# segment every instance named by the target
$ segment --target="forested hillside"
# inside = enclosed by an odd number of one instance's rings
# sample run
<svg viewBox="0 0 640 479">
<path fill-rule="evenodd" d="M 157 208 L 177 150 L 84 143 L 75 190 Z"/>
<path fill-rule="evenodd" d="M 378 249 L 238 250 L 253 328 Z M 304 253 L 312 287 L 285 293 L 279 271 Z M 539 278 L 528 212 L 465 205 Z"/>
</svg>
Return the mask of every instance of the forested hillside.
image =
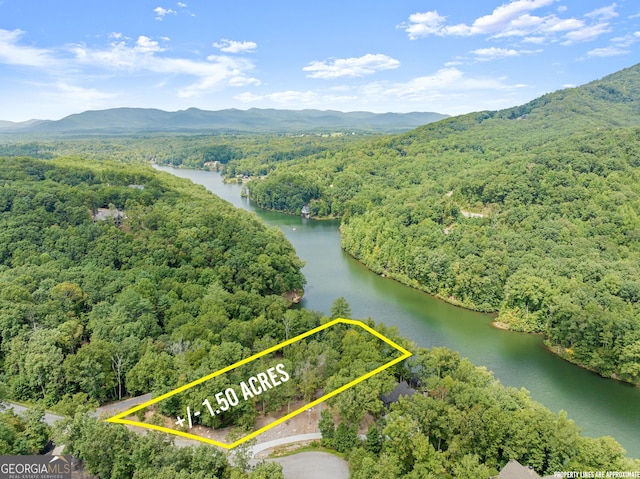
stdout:
<svg viewBox="0 0 640 479">
<path fill-rule="evenodd" d="M 273 168 L 272 163 L 291 160 L 311 155 L 323 155 L 328 151 L 335 151 L 360 138 L 360 135 L 298 135 L 250 134 L 243 135 L 209 134 L 170 134 L 168 135 L 137 135 L 117 137 L 95 137 L 79 136 L 75 138 L 62 140 L 36 140 L 0 142 L 0 156 L 15 157 L 29 157 L 41 159 L 50 159 L 58 157 L 81 157 L 85 159 L 109 160 L 127 163 L 142 164 L 155 163 L 163 165 L 203 169 L 207 168 L 222 167 L 235 160 L 244 160 L 265 164 L 264 168 L 243 168 L 234 163 L 225 170 L 229 176 L 243 176 L 250 171 L 254 174 L 265 175 Z"/>
<path fill-rule="evenodd" d="M 175 370 L 165 364 L 171 357 L 168 352 L 193 345 L 195 363 L 212 342 L 241 342 L 241 330 L 252 328 L 257 317 L 262 328 L 276 332 L 288 305 L 285 294 L 303 289 L 302 264 L 280 231 L 265 228 L 258 220 L 188 182 L 145 168 L 72 160 L 43 161 L 26 159 L 1 159 L 0 192 L 0 374 L 11 398 L 41 402 L 48 407 L 58 405 L 61 410 L 88 401 L 102 403 L 142 389 L 135 378 L 140 377 L 151 390 L 171 386 L 177 379 Z"/>
<path fill-rule="evenodd" d="M 133 477 L 282 478 L 279 466 L 262 465 L 252 472 L 237 459 L 234 467 L 210 447 L 174 449 L 168 437 L 154 433 L 142 437 L 121 426 L 97 421 L 86 414 L 102 403 L 140 393 L 161 394 L 311 329 L 330 319 L 304 309 L 290 310 L 283 294 L 303 287 L 300 262 L 282 234 L 188 182 L 144 167 L 70 159 L 45 161 L 24 158 L 0 159 L 0 397 L 46 406 L 68 416 L 52 437 L 83 461 L 88 471 L 104 479 Z M 371 327 L 417 354 L 411 362 L 402 362 L 329 400 L 321 424 L 326 444 L 347 454 L 354 477 L 472 477 L 495 473 L 512 457 L 550 472 L 559 466 L 590 469 L 633 470 L 638 464 L 624 457 L 624 450 L 612 438 L 588 439 L 563 414 L 555 415 L 530 399 L 526 392 L 503 388 L 486 372 L 444 349 L 420 350 L 394 330 L 368 320 Z M 389 359 L 377 339 L 344 326 L 289 346 L 279 359 L 292 374 L 286 386 L 213 418 L 201 418 L 201 425 L 249 430 L 260 414 L 286 410 L 291 401 L 311 399 L 320 389 L 333 390 Z M 53 433 L 40 421 L 42 409 L 35 409 L 24 420 L 9 412 L 0 414 L 0 454 L 40 453 Z M 150 421 L 165 421 L 202 398 L 189 392 L 155 407 Z M 420 394 L 395 404 L 387 415 L 381 398 L 400 380 L 412 377 Z M 349 307 L 342 297 L 333 304 L 332 317 L 348 315 Z M 362 444 L 356 432 L 366 422 L 375 424 Z M 209 385 L 198 394 L 210 395 L 220 383 Z M 266 368 L 262 360 L 255 363 L 252 372 Z"/>
<path fill-rule="evenodd" d="M 450 478 L 481 479 L 497 476 L 497 472 L 512 458 L 531 467 L 539 474 L 552 476 L 555 471 L 573 471 L 636 470 L 640 462 L 626 459 L 619 445 L 609 436 L 596 439 L 582 437 L 577 426 L 562 412 L 556 415 L 531 399 L 526 391 L 502 387 L 485 368 L 476 368 L 456 353 L 443 348 L 429 350 L 417 349 L 415 357 L 407 360 L 420 385 L 411 397 L 403 396 L 391 406 L 386 415 L 370 425 L 364 442 L 346 442 L 340 424 L 336 430 L 325 420 L 320 424 L 324 443 L 338 450 L 348 448 L 352 479 L 438 479 Z"/>
<path fill-rule="evenodd" d="M 314 216 L 341 216 L 342 248 L 376 271 L 460 305 L 474 309 L 499 312 L 498 321 L 513 329 L 543 333 L 554 352 L 604 375 L 640 384 L 640 66 L 635 66 L 586 85 L 545 95 L 523 106 L 500 111 L 486 111 L 443 120 L 399 136 L 359 140 L 337 151 L 281 162 L 264 162 L 248 159 L 230 161 L 228 167 L 252 172 L 273 169 L 265 179 L 247 184 L 252 199 L 261 206 L 297 214 L 306 203 Z"/>
</svg>

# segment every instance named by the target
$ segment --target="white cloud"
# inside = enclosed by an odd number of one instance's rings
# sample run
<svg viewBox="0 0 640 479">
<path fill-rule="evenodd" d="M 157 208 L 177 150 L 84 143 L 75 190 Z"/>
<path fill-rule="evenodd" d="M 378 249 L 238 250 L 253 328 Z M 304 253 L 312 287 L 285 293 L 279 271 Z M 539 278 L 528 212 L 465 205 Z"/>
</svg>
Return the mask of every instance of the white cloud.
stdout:
<svg viewBox="0 0 640 479">
<path fill-rule="evenodd" d="M 412 14 L 407 22 L 401 25 L 413 40 L 431 35 L 444 36 L 461 36 L 484 35 L 494 39 L 514 37 L 522 37 L 525 42 L 540 44 L 553 40 L 563 39 L 565 45 L 592 40 L 611 29 L 608 21 L 618 15 L 615 3 L 592 11 L 585 16 L 588 20 L 576 18 L 562 18 L 552 13 L 541 16 L 532 13 L 536 10 L 551 6 L 556 0 L 513 0 L 494 9 L 492 13 L 476 18 L 470 25 L 462 23 L 450 25 L 446 24 L 446 17 L 441 15 L 436 10 Z M 565 12 L 567 8 L 558 8 L 558 12 Z"/>
<path fill-rule="evenodd" d="M 587 54 L 588 57 L 606 57 L 617 56 L 627 54 L 631 52 L 615 46 L 608 46 L 610 47 L 597 48 L 590 51 Z"/>
<path fill-rule="evenodd" d="M 523 38 L 523 41 L 529 43 L 538 44 L 542 44 L 546 42 L 548 40 L 544 37 L 538 36 L 530 36 L 532 37 L 527 37 Z"/>
<path fill-rule="evenodd" d="M 590 18 L 594 18 L 602 20 L 607 20 L 618 16 L 619 15 L 615 10 L 617 6 L 615 2 L 612 4 L 592 11 L 586 14 L 585 16 Z"/>
<path fill-rule="evenodd" d="M 145 36 L 140 36 L 132 47 L 124 41 L 113 43 L 106 49 L 91 49 L 81 45 L 75 48 L 76 61 L 80 64 L 104 69 L 108 71 L 128 70 L 134 72 L 149 72 L 195 78 L 196 81 L 179 89 L 177 94 L 181 97 L 191 97 L 207 91 L 220 89 L 225 86 L 236 86 L 257 85 L 261 82 L 247 74 L 254 68 L 254 64 L 245 59 L 233 57 L 210 55 L 205 61 L 161 56 L 155 54 L 164 51 L 157 42 Z"/>
<path fill-rule="evenodd" d="M 110 75 L 155 73 L 162 77 L 153 79 L 152 84 L 156 85 L 170 78 L 179 97 L 189 97 L 227 87 L 244 87 L 248 85 L 259 85 L 260 81 L 249 74 L 254 67 L 253 63 L 246 59 L 223 55 L 206 57 L 207 60 L 171 57 L 164 54 L 165 50 L 159 42 L 142 34 L 134 41 L 117 32 L 108 34 L 112 41 L 106 47 L 96 48 L 81 44 L 56 50 L 48 50 L 20 45 L 19 41 L 25 32 L 18 30 L 9 31 L 0 29 L 0 64 L 30 66 L 39 69 L 40 75 L 46 75 L 61 86 L 58 91 L 62 94 L 64 86 L 88 83 L 99 76 Z M 100 99 L 100 92 L 89 88 L 81 91 L 82 86 L 74 86 L 79 97 L 90 95 Z M 71 86 L 64 91 L 71 92 Z"/>
<path fill-rule="evenodd" d="M 25 33 L 21 30 L 8 30 L 0 29 L 0 63 L 37 67 L 47 67 L 55 65 L 59 63 L 56 59 L 52 51 L 18 44 L 18 42 Z"/>
<path fill-rule="evenodd" d="M 330 108 L 345 111 L 356 111 L 360 110 L 384 112 L 393 111 L 435 111 L 452 114 L 465 113 L 482 109 L 499 109 L 530 100 L 530 86 L 521 83 L 511 84 L 504 78 L 485 76 L 474 76 L 457 68 L 450 67 L 441 69 L 432 74 L 411 79 L 405 82 L 376 81 L 355 86 L 346 84 L 311 90 L 291 90 L 258 94 L 254 91 L 249 91 L 238 94 L 233 99 L 255 107 L 270 108 Z"/>
<path fill-rule="evenodd" d="M 597 48 L 592 50 L 587 53 L 587 57 L 609 57 L 623 55 L 631 53 L 627 48 L 640 41 L 640 31 L 635 31 L 637 32 L 627 34 L 621 37 L 616 37 L 611 39 L 611 44 L 607 47 Z"/>
<path fill-rule="evenodd" d="M 439 15 L 437 10 L 412 14 L 409 18 L 409 22 L 401 25 L 409 35 L 412 40 L 429 35 L 450 36 L 468 36 L 480 34 L 488 35 L 507 32 L 514 29 L 519 22 L 523 27 L 525 23 L 537 25 L 543 20 L 539 17 L 533 17 L 525 13 L 553 4 L 554 0 L 516 0 L 498 7 L 490 14 L 477 18 L 472 25 L 461 24 L 453 25 L 444 25 L 446 17 Z"/>
<path fill-rule="evenodd" d="M 309 72 L 308 77 L 313 78 L 332 79 L 344 77 L 361 77 L 373 74 L 380 71 L 398 68 L 400 64 L 400 61 L 383 54 L 367 54 L 363 56 L 355 58 L 335 59 L 331 61 L 313 61 L 307 66 L 303 67 L 303 71 Z"/>
<path fill-rule="evenodd" d="M 504 79 L 487 77 L 471 77 L 455 67 L 441 68 L 434 74 L 415 78 L 405 82 L 390 83 L 386 82 L 375 82 L 362 87 L 361 93 L 373 101 L 377 100 L 399 105 L 413 103 L 419 104 L 438 99 L 450 99 L 468 97 L 470 102 L 473 103 L 472 98 L 481 92 L 490 92 L 495 93 L 519 89 L 524 85 L 509 85 L 504 83 Z"/>
<path fill-rule="evenodd" d="M 495 59 L 503 58 L 520 56 L 519 52 L 513 49 L 507 49 L 501 48 L 491 47 L 489 48 L 482 48 L 471 51 L 470 53 L 476 55 L 477 59 L 483 61 L 487 61 Z"/>
<path fill-rule="evenodd" d="M 119 69 L 134 68 L 137 63 L 137 58 L 141 52 L 134 47 L 128 47 L 125 41 L 110 44 L 110 49 L 102 50 L 92 50 L 83 45 L 78 45 L 72 49 L 78 63 L 89 65 L 95 65 L 103 68 L 112 69 Z"/>
<path fill-rule="evenodd" d="M 361 94 L 352 94 L 338 95 L 329 91 L 308 91 L 289 90 L 269 93 L 260 95 L 249 92 L 244 92 L 233 97 L 236 100 L 244 103 L 266 107 L 272 107 L 298 109 L 302 106 L 309 108 L 313 107 L 326 108 L 326 104 L 331 104 L 333 108 L 347 110 L 354 110 L 354 104 L 363 99 L 368 100 Z M 352 90 L 351 87 L 343 87 L 348 90 Z"/>
<path fill-rule="evenodd" d="M 176 11 L 172 9 L 166 9 L 162 7 L 158 6 L 153 10 L 156 14 L 156 18 L 154 19 L 161 21 L 166 15 L 171 14 L 175 15 Z"/>
<path fill-rule="evenodd" d="M 574 18 L 564 19 L 560 19 L 554 16 L 549 16 L 551 17 L 546 17 L 544 22 L 543 22 L 539 31 L 546 33 L 551 33 L 569 31 L 576 30 L 584 27 L 585 23 L 583 20 L 579 20 Z"/>
<path fill-rule="evenodd" d="M 606 22 L 588 26 L 583 28 L 569 32 L 565 36 L 566 40 L 561 44 L 566 45 L 570 45 L 576 43 L 591 41 L 603 34 L 611 31 L 610 24 Z"/>
<path fill-rule="evenodd" d="M 220 42 L 213 43 L 214 47 L 219 49 L 223 52 L 228 53 L 251 53 L 255 51 L 257 47 L 257 43 L 250 41 L 246 41 L 240 42 L 227 39 L 221 39 Z"/>
<path fill-rule="evenodd" d="M 158 42 L 152 40 L 148 37 L 144 36 L 139 36 L 135 47 L 136 51 L 143 53 L 151 53 L 164 51 L 164 49 L 159 46 Z"/>
<path fill-rule="evenodd" d="M 240 87 L 250 85 L 260 85 L 260 81 L 254 78 L 247 77 L 243 75 L 235 75 L 227 71 L 221 67 L 211 68 L 207 75 L 202 75 L 200 81 L 179 89 L 177 94 L 181 98 L 190 98 L 198 96 L 209 91 L 219 90 L 223 86 L 227 86 Z"/>
<path fill-rule="evenodd" d="M 276 103 L 285 104 L 314 104 L 317 100 L 317 94 L 312 91 L 302 91 L 286 90 L 288 91 L 277 92 L 269 94 L 268 98 Z"/>
<path fill-rule="evenodd" d="M 439 15 L 437 11 L 433 10 L 428 12 L 411 14 L 409 18 L 409 24 L 404 24 L 399 27 L 404 27 L 406 32 L 409 33 L 409 38 L 413 40 L 422 37 L 430 35 L 439 35 L 443 25 L 446 20 L 446 17 Z"/>
<path fill-rule="evenodd" d="M 489 34 L 503 31 L 510 28 L 513 23 L 524 17 L 525 12 L 532 11 L 552 4 L 554 0 L 517 0 L 508 4 L 504 4 L 496 8 L 491 14 L 479 18 L 475 20 L 472 27 L 474 32 Z M 530 18 L 538 18 L 535 17 L 526 16 Z"/>
<path fill-rule="evenodd" d="M 610 41 L 618 46 L 623 47 L 627 47 L 639 41 L 640 41 L 640 31 L 637 31 L 632 34 L 628 34 L 622 37 L 615 37 Z"/>
<path fill-rule="evenodd" d="M 385 89 L 389 93 L 397 95 L 401 97 L 411 97 L 421 93 L 461 91 L 480 89 L 486 89 L 497 90 L 506 88 L 502 81 L 492 78 L 470 78 L 466 76 L 464 72 L 454 67 L 440 69 L 433 75 L 418 77 L 405 83 L 396 83 Z"/>
<path fill-rule="evenodd" d="M 188 9 L 187 10 L 188 5 L 186 3 L 182 2 L 177 2 L 176 5 L 181 9 L 179 13 L 183 13 L 187 14 L 192 17 L 193 17 L 197 16 L 193 13 Z M 170 13 L 176 14 L 176 12 L 172 12 Z"/>
<path fill-rule="evenodd" d="M 557 8 L 558 13 L 559 12 L 566 12 L 568 9 L 568 7 L 564 5 L 562 5 Z"/>
</svg>

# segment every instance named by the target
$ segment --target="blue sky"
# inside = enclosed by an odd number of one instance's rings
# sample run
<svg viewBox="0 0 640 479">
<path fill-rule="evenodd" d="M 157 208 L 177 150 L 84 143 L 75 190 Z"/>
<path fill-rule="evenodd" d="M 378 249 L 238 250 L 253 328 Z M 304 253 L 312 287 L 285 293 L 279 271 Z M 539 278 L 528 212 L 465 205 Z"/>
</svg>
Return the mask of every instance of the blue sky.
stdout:
<svg viewBox="0 0 640 479">
<path fill-rule="evenodd" d="M 326 0 L 322 3 L 285 0 L 264 1 L 172 0 L 65 0 L 45 2 L 41 0 L 0 0 L 0 120 L 24 121 L 32 118 L 55 119 L 86 110 L 125 106 L 157 108 L 172 111 L 194 107 L 208 110 L 262 108 L 361 110 L 384 112 L 432 111 L 455 114 L 486 109 L 499 109 L 523 103 L 544 93 L 594 80 L 640 61 L 640 3 L 636 0 L 440 0 Z"/>
</svg>

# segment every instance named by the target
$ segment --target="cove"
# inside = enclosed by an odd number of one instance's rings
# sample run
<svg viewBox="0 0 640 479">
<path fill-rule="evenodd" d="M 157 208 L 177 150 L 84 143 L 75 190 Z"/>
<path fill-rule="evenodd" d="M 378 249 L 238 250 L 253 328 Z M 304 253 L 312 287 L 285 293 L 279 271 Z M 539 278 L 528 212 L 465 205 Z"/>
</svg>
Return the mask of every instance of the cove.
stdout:
<svg viewBox="0 0 640 479">
<path fill-rule="evenodd" d="M 456 351 L 476 364 L 487 367 L 504 385 L 527 389 L 533 398 L 555 412 L 565 410 L 588 437 L 611 436 L 621 443 L 630 457 L 640 457 L 640 388 L 609 380 L 573 365 L 549 353 L 544 347 L 540 337 L 494 329 L 490 324 L 492 319 L 489 315 L 473 312 L 445 303 L 426 294 L 375 274 L 340 249 L 339 220 L 318 221 L 256 209 L 247 199 L 240 197 L 241 185 L 223 183 L 218 172 L 155 167 L 201 185 L 238 207 L 254 212 L 268 224 L 280 228 L 295 248 L 299 257 L 306 262 L 303 272 L 307 280 L 301 307 L 328 313 L 332 303 L 337 297 L 344 296 L 351 306 L 353 318 L 371 318 L 397 327 L 401 334 L 423 347 L 443 346 Z"/>
</svg>

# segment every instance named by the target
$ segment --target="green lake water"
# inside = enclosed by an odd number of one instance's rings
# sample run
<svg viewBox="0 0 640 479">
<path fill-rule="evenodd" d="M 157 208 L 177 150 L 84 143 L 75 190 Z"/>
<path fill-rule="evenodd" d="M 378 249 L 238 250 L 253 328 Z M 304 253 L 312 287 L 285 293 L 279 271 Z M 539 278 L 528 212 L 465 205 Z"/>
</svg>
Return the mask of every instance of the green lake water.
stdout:
<svg viewBox="0 0 640 479">
<path fill-rule="evenodd" d="M 200 184 L 238 207 L 254 212 L 268 224 L 281 229 L 296 249 L 298 256 L 306 262 L 303 272 L 308 281 L 301 306 L 328 313 L 332 303 L 338 296 L 344 296 L 351 306 L 353 318 L 372 318 L 397 327 L 401 333 L 423 347 L 444 346 L 456 351 L 476 364 L 488 367 L 504 385 L 527 389 L 533 398 L 555 412 L 564 409 L 588 436 L 611 435 L 621 443 L 632 457 L 640 457 L 640 389 L 606 379 L 561 360 L 543 348 L 541 337 L 504 331 L 491 327 L 491 317 L 447 304 L 428 295 L 373 273 L 341 250 L 338 221 L 320 221 L 259 210 L 240 196 L 241 185 L 223 184 L 218 173 L 192 170 L 157 167 Z"/>
</svg>

